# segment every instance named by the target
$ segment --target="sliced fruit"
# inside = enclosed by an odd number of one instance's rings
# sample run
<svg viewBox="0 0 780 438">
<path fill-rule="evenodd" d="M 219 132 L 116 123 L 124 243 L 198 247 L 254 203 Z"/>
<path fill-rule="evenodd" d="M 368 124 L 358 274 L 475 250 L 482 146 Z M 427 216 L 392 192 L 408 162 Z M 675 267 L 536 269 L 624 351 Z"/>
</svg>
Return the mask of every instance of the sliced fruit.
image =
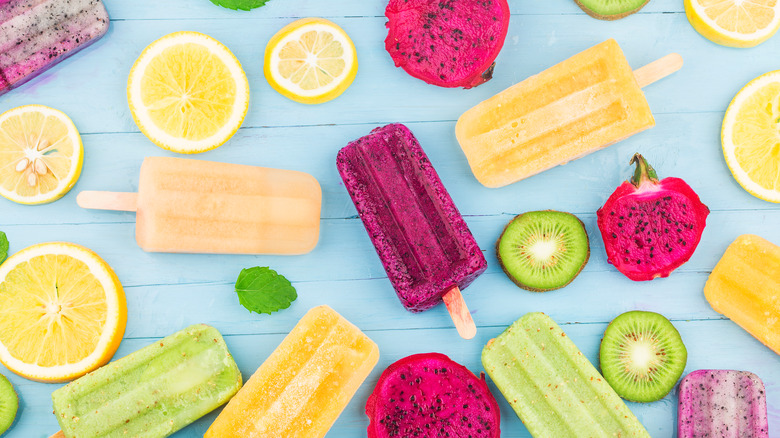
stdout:
<svg viewBox="0 0 780 438">
<path fill-rule="evenodd" d="M 657 313 L 642 311 L 632 311 L 621 314 L 610 323 L 604 334 L 600 349 L 600 364 L 603 376 L 618 394 L 626 400 L 638 402 L 651 402 L 659 400 L 667 395 L 676 384 L 682 373 L 687 362 L 687 352 L 679 333 L 668 319 Z"/>
<path fill-rule="evenodd" d="M 595 18 L 603 20 L 615 20 L 620 19 L 637 12 L 647 4 L 650 0 L 575 0 L 576 3 L 589 15 Z"/>
<path fill-rule="evenodd" d="M 123 289 L 113 270 L 96 254 L 88 249 L 72 243 L 53 242 L 35 245 L 16 253 L 0 266 L 0 360 L 9 370 L 28 379 L 46 382 L 63 382 L 79 377 L 108 362 L 120 344 L 125 329 L 127 309 Z"/>
<path fill-rule="evenodd" d="M 357 54 L 353 43 L 343 29 L 331 21 L 320 18 L 306 18 L 290 23 L 273 36 L 266 47 L 264 70 L 265 76 L 269 83 L 277 92 L 297 102 L 309 104 L 316 104 L 329 101 L 341 95 L 352 83 L 357 73 L 358 67 Z"/>
<path fill-rule="evenodd" d="M 755 46 L 765 41 L 777 32 L 780 27 L 780 0 L 685 0 L 685 11 L 691 25 L 704 37 L 718 44 L 726 46 L 742 48 Z"/>
<path fill-rule="evenodd" d="M 726 162 L 736 180 L 746 190 L 753 195 L 764 200 L 776 203 L 780 203 L 780 71 L 774 71 L 761 76 L 747 84 L 734 98 L 728 108 L 723 122 L 721 139 Z"/>
<path fill-rule="evenodd" d="M 0 374 L 0 436 L 9 429 L 15 420 L 18 408 L 18 397 L 10 381 L 4 376 Z"/>
<path fill-rule="evenodd" d="M 80 175 L 83 162 L 83 148 L 81 138 L 75 126 L 69 117 L 60 111 L 41 105 L 27 105 L 12 109 L 0 115 L 0 195 L 19 204 L 42 204 L 52 202 L 64 196 L 75 184 Z"/>
<path fill-rule="evenodd" d="M 176 32 L 163 37 L 149 45 L 142 53 L 133 66 L 129 75 L 127 92 L 129 105 L 135 121 L 143 133 L 153 142 L 162 148 L 181 153 L 199 153 L 213 149 L 225 143 L 240 127 L 248 110 L 249 96 L 249 84 L 240 63 L 228 48 L 210 36 L 195 32 Z"/>
<path fill-rule="evenodd" d="M 568 213 L 556 211 L 536 211 L 518 215 L 507 225 L 497 243 L 497 256 L 505 272 L 520 288 L 540 292 L 561 288 L 569 284 L 582 271 L 590 256 L 589 240 L 583 224 L 577 217 Z"/>
</svg>

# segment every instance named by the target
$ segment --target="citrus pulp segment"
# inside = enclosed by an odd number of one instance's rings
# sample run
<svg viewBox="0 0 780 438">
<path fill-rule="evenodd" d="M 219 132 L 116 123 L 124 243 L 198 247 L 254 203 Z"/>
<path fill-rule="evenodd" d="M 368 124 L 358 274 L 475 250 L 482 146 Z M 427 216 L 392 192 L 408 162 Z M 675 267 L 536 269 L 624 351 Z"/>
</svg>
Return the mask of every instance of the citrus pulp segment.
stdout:
<svg viewBox="0 0 780 438">
<path fill-rule="evenodd" d="M 80 175 L 83 162 L 83 148 L 81 138 L 75 126 L 68 116 L 58 110 L 40 105 L 27 105 L 12 109 L 0 115 L 0 195 L 15 202 L 23 204 L 40 204 L 52 202 L 64 196 L 75 184 Z"/>
<path fill-rule="evenodd" d="M 0 361 L 10 370 L 28 379 L 47 382 L 60 382 L 74 379 L 107 363 L 113 355 L 122 339 L 126 322 L 126 304 L 123 289 L 113 270 L 94 252 L 73 243 L 54 242 L 34 245 L 13 255 L 0 266 Z"/>
<path fill-rule="evenodd" d="M 780 0 L 685 0 L 685 6 L 686 14 L 692 26 L 702 35 L 715 43 L 727 46 L 743 48 L 755 46 L 765 41 L 777 32 L 780 27 Z"/>
<path fill-rule="evenodd" d="M 128 102 L 136 124 L 149 139 L 162 148 L 181 153 L 199 153 L 213 149 L 225 143 L 240 127 L 248 110 L 249 96 L 249 84 L 240 63 L 227 47 L 208 35 L 195 32 L 176 32 L 163 37 L 149 45 L 142 53 L 131 70 L 128 81 Z"/>
<path fill-rule="evenodd" d="M 293 22 L 282 29 L 271 39 L 266 47 L 264 70 L 265 76 L 271 86 L 281 94 L 297 102 L 311 104 L 322 103 L 336 98 L 350 86 L 356 75 L 358 67 L 357 56 L 354 44 L 342 28 L 330 21 L 318 18 L 308 18 Z"/>
<path fill-rule="evenodd" d="M 752 81 L 737 94 L 727 109 L 723 123 L 721 136 L 724 156 L 727 164 L 735 178 L 743 188 L 755 196 L 770 202 L 780 203 L 780 71 L 775 71 L 766 74 Z"/>
</svg>

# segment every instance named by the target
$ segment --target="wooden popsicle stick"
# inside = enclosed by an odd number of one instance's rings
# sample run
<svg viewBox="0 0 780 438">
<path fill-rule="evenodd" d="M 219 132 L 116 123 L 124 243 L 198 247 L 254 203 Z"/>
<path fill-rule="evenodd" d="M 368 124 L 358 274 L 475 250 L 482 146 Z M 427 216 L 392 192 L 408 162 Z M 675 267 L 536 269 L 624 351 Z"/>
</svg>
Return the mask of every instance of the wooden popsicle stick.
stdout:
<svg viewBox="0 0 780 438">
<path fill-rule="evenodd" d="M 645 87 L 681 69 L 683 65 L 683 59 L 678 53 L 672 53 L 633 71 L 634 75 L 638 83 L 641 88 Z"/>
<path fill-rule="evenodd" d="M 60 431 L 50 437 L 48 438 L 66 438 L 62 431 Z"/>
<path fill-rule="evenodd" d="M 89 191 L 81 191 L 77 197 L 77 203 L 81 208 L 92 209 L 123 211 L 137 211 L 137 193 L 115 192 Z"/>
<path fill-rule="evenodd" d="M 455 286 L 443 295 L 443 300 L 460 336 L 465 339 L 472 339 L 476 334 L 477 329 L 472 317 L 458 287 Z"/>
</svg>

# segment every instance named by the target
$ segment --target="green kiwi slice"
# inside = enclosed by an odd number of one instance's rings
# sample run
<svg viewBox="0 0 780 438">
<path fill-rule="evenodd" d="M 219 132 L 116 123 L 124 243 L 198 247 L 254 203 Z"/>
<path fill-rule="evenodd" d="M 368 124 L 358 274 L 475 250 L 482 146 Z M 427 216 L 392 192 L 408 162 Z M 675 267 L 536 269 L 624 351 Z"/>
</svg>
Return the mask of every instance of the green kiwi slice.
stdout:
<svg viewBox="0 0 780 438">
<path fill-rule="evenodd" d="M 576 3 L 589 15 L 595 18 L 603 20 L 615 20 L 623 18 L 636 12 L 643 8 L 650 0 L 575 0 Z"/>
<path fill-rule="evenodd" d="M 0 373 L 0 435 L 10 428 L 14 421 L 18 408 L 18 397 L 9 380 Z"/>
<path fill-rule="evenodd" d="M 642 311 L 631 311 L 620 315 L 611 322 L 604 333 L 600 349 L 600 364 L 603 376 L 618 394 L 626 400 L 638 402 L 651 402 L 659 400 L 666 396 L 675 385 L 683 372 L 687 361 L 687 351 L 677 330 L 667 318 L 657 313 Z"/>
<path fill-rule="evenodd" d="M 581 271 L 587 262 L 590 254 L 589 240 L 583 224 L 577 217 L 569 213 L 549 210 L 529 212 L 516 216 L 505 228 L 496 245 L 498 258 L 505 273 L 521 288 L 538 292 L 548 291 L 561 288 L 569 284 Z"/>
</svg>

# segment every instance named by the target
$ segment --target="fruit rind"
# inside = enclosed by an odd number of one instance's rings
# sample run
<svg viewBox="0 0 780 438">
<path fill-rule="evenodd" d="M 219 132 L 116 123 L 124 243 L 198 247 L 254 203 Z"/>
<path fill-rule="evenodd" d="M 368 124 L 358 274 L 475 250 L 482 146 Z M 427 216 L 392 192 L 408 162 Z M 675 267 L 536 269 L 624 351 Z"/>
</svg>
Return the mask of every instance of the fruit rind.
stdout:
<svg viewBox="0 0 780 438">
<path fill-rule="evenodd" d="M 736 181 L 748 192 L 752 195 L 758 198 L 769 202 L 780 203 L 780 191 L 773 191 L 765 188 L 753 182 L 749 175 L 741 168 L 734 152 L 735 146 L 731 140 L 733 137 L 733 129 L 736 123 L 736 116 L 746 100 L 750 98 L 756 91 L 769 83 L 777 82 L 780 83 L 780 70 L 770 72 L 766 73 L 752 80 L 739 91 L 732 100 L 727 108 L 722 125 L 721 134 L 722 149 L 726 163 Z"/>
<path fill-rule="evenodd" d="M 0 342 L 0 362 L 17 375 L 30 380 L 49 383 L 67 382 L 96 369 L 105 364 L 110 360 L 122 341 L 127 319 L 127 309 L 125 296 L 121 283 L 111 267 L 97 254 L 89 249 L 76 244 L 65 242 L 49 242 L 31 246 L 16 253 L 7 259 L 0 267 L 0 284 L 4 282 L 7 276 L 13 269 L 35 257 L 50 255 L 63 255 L 76 258 L 88 266 L 91 272 L 104 286 L 113 285 L 114 291 L 106 291 L 107 316 L 101 336 L 94 351 L 77 363 L 48 367 L 25 363 L 11 356 L 6 347 Z M 79 253 L 78 257 L 73 255 Z"/>
<path fill-rule="evenodd" d="M 591 17 L 601 20 L 610 21 L 621 19 L 638 12 L 645 6 L 649 3 L 650 0 L 646 0 L 639 6 L 635 8 L 625 12 L 617 14 L 604 15 L 590 9 L 580 0 L 574 0 L 580 8 Z"/>
<path fill-rule="evenodd" d="M 553 210 L 528 212 L 515 216 L 504 228 L 496 243 L 496 255 L 503 270 L 507 277 L 519 287 L 526 290 L 534 292 L 545 292 L 560 289 L 567 286 L 577 278 L 589 261 L 590 251 L 589 238 L 585 229 L 584 223 L 576 216 L 570 213 Z M 500 251 L 500 244 L 503 237 L 507 230 L 513 222 L 520 220 L 522 216 L 531 213 L 538 213 L 541 212 L 548 212 L 564 214 L 575 218 L 579 223 L 584 233 L 586 244 L 586 254 L 580 267 L 570 279 L 560 286 L 548 288 L 539 288 L 524 283 L 509 271 L 503 261 Z"/>
</svg>

